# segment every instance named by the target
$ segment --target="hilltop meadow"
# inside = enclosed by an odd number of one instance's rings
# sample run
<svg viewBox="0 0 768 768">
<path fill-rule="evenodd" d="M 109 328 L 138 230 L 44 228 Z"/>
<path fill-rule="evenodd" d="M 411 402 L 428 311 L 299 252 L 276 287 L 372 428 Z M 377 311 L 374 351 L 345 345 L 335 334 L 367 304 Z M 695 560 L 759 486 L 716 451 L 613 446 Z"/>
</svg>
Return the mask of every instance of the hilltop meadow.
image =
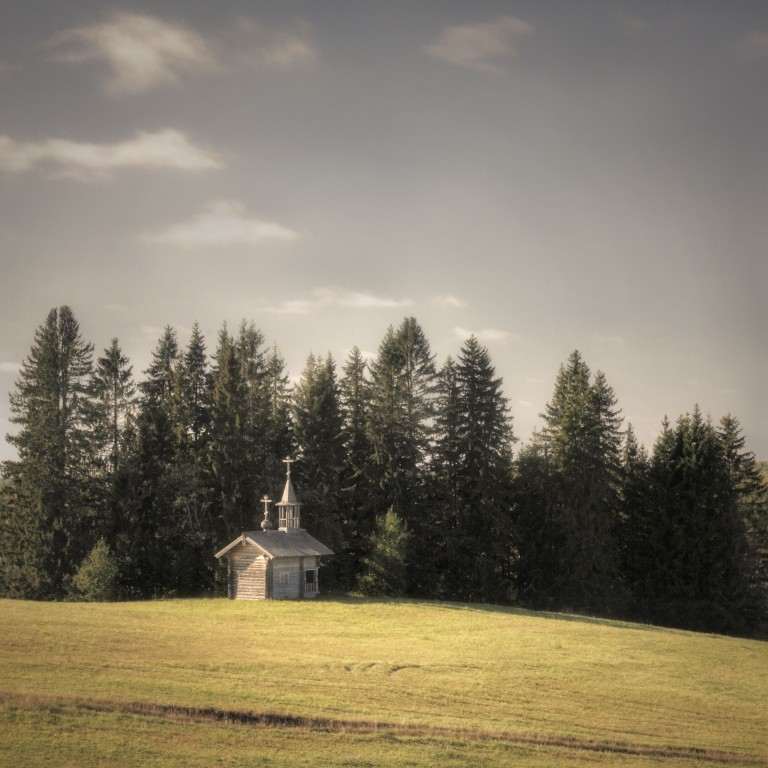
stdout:
<svg viewBox="0 0 768 768">
<path fill-rule="evenodd" d="M 254 764 L 273 766 L 594 766 L 768 766 L 768 645 L 762 642 L 563 614 L 539 613 L 487 606 L 345 597 L 308 602 L 233 602 L 218 598 L 124 603 L 75 603 L 0 601 L 0 765 L 27 766 L 218 766 Z"/>
</svg>

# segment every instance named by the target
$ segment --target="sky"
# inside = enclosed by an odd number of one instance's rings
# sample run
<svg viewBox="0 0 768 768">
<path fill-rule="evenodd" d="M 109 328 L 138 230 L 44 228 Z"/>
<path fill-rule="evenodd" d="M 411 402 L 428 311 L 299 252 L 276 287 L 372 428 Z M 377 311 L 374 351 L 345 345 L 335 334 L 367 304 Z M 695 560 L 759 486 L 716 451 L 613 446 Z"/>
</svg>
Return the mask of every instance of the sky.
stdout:
<svg viewBox="0 0 768 768">
<path fill-rule="evenodd" d="M 48 310 L 68 303 L 99 355 L 116 336 L 140 380 L 164 326 L 175 326 L 183 345 L 197 321 L 212 354 L 220 328 L 251 320 L 282 353 L 295 380 L 309 355 L 330 352 L 341 367 L 353 345 L 373 357 L 388 327 L 414 315 L 424 330 L 439 366 L 473 333 L 489 350 L 509 402 L 518 446 L 528 442 L 551 395 L 558 369 L 577 348 L 592 371 L 603 370 L 626 420 L 650 450 L 666 415 L 673 422 L 696 405 L 716 421 L 728 413 L 739 418 L 750 450 L 768 460 L 766 328 L 768 317 L 768 3 L 747 1 L 445 0 L 274 0 L 169 0 L 108 4 L 86 0 L 0 1 L 0 435 L 10 432 L 8 395 Z M 0 439 L 0 460 L 14 458 L 13 448 Z"/>
</svg>

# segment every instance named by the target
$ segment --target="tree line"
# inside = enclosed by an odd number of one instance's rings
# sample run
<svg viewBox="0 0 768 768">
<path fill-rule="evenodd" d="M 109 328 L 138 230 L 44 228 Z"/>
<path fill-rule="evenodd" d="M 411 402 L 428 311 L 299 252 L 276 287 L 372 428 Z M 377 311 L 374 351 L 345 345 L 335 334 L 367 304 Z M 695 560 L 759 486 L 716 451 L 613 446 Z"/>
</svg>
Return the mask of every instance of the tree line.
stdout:
<svg viewBox="0 0 768 768">
<path fill-rule="evenodd" d="M 414 317 L 388 329 L 372 362 L 355 347 L 339 370 L 333 357 L 310 355 L 298 383 L 291 385 L 279 348 L 266 346 L 261 331 L 245 320 L 234 333 L 225 324 L 210 356 L 197 324 L 183 349 L 172 326 L 166 327 L 139 382 L 115 338 L 99 357 L 84 339 L 70 307 L 53 308 L 37 331 L 9 401 L 16 434 L 6 436 L 19 457 L 3 464 L 0 503 L 0 592 L 9 597 L 48 599 L 86 598 L 95 583 L 104 585 L 99 594 L 132 598 L 225 593 L 226 569 L 212 554 L 242 531 L 258 528 L 262 495 L 278 498 L 284 481 L 283 456 L 296 456 L 293 475 L 302 503 L 302 526 L 338 553 L 323 570 L 324 589 L 573 610 L 727 632 L 762 632 L 768 611 L 768 489 L 736 419 L 727 415 L 716 425 L 696 407 L 673 423 L 666 420 L 650 453 L 639 444 L 630 425 L 625 427 L 614 392 L 601 372 L 592 373 L 577 350 L 560 366 L 540 429 L 517 453 L 508 404 L 488 351 L 472 336 L 439 368 L 425 334 Z"/>
</svg>

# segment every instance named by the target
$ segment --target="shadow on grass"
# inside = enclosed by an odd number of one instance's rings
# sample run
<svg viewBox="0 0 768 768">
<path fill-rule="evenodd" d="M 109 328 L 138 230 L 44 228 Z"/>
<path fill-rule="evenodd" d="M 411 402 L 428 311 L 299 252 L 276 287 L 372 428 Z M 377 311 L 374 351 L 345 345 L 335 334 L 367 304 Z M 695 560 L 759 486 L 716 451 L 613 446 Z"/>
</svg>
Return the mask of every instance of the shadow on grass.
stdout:
<svg viewBox="0 0 768 768">
<path fill-rule="evenodd" d="M 474 612 L 545 619 L 547 620 L 579 623 L 625 629 L 660 632 L 684 632 L 684 630 L 677 630 L 654 625 L 569 612 L 540 611 L 511 606 L 481 603 L 467 603 L 400 597 L 396 598 L 380 597 L 368 597 L 352 593 L 353 594 L 326 594 L 317 599 L 323 602 L 331 602 L 346 605 L 419 606 L 443 609 L 451 611 Z"/>
</svg>

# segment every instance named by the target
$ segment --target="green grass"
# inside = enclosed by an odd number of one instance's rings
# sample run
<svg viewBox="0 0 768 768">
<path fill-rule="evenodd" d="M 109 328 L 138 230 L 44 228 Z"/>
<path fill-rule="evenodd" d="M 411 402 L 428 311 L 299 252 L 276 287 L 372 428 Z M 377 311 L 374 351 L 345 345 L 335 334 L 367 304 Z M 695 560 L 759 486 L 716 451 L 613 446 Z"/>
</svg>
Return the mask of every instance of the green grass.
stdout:
<svg viewBox="0 0 768 768">
<path fill-rule="evenodd" d="M 304 603 L 198 600 L 103 604 L 60 604 L 0 601 L 0 766 L 90 766 L 105 765 L 192 766 L 259 764 L 275 766 L 582 765 L 768 765 L 768 643 L 577 617 L 530 613 L 518 610 L 403 601 L 371 601 L 351 598 Z"/>
</svg>

